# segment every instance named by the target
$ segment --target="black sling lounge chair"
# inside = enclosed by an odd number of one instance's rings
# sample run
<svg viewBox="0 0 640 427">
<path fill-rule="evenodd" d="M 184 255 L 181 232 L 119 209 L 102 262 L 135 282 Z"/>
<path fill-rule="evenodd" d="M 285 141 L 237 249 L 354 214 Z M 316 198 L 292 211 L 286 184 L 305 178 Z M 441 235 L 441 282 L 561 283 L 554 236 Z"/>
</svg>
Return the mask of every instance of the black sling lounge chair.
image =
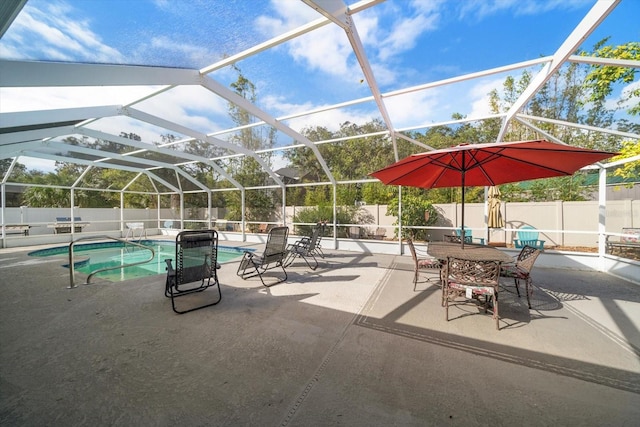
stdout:
<svg viewBox="0 0 640 427">
<path fill-rule="evenodd" d="M 258 275 L 265 288 L 287 280 L 287 275 L 284 264 L 287 254 L 287 249 L 288 227 L 274 227 L 269 231 L 266 244 L 264 250 L 261 255 L 251 252 L 245 252 L 237 270 L 237 275 L 245 279 Z M 276 282 L 267 285 L 262 277 L 265 272 L 275 268 L 281 268 L 285 276 L 281 278 Z"/>
<path fill-rule="evenodd" d="M 218 235 L 215 230 L 192 230 L 180 232 L 176 237 L 175 270 L 172 265 L 172 259 L 166 259 L 167 269 L 165 296 L 171 299 L 173 311 L 180 314 L 219 304 L 221 300 L 221 292 L 217 275 L 217 271 L 220 267 L 217 261 Z M 212 299 L 209 295 L 205 297 L 195 296 L 182 300 L 197 304 L 187 309 L 179 309 L 176 305 L 176 298 L 204 291 L 210 287 L 217 287 L 217 296 Z M 179 305 L 186 305 L 186 302 Z M 201 303 L 204 298 L 205 302 Z"/>
<path fill-rule="evenodd" d="M 321 226 L 317 225 L 313 229 L 311 237 L 304 237 L 293 244 L 288 246 L 288 254 L 285 263 L 285 267 L 291 265 L 296 258 L 299 257 L 303 258 L 307 265 L 314 271 L 318 266 L 318 262 L 314 254 L 318 251 L 318 247 L 320 239 Z M 313 260 L 314 264 L 312 265 L 309 259 Z"/>
</svg>

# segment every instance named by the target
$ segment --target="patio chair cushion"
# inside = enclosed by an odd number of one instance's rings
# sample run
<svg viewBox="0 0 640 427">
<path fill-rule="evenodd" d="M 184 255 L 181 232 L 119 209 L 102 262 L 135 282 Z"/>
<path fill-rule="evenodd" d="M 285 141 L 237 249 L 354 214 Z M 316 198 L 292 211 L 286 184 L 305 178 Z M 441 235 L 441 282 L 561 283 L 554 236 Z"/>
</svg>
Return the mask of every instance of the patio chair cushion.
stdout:
<svg viewBox="0 0 640 427">
<path fill-rule="evenodd" d="M 416 286 L 419 281 L 419 271 L 423 269 L 441 269 L 443 264 L 437 259 L 430 256 L 419 256 L 412 239 L 407 237 L 407 243 L 411 253 L 414 264 L 414 277 L 413 281 L 414 285 L 414 291 L 416 290 Z M 427 278 L 425 282 L 431 281 L 433 279 Z M 438 283 L 440 283 L 441 279 L 439 276 Z"/>
<path fill-rule="evenodd" d="M 449 281 L 449 288 L 455 290 L 466 291 L 468 288 L 471 289 L 473 294 L 480 295 L 495 295 L 495 288 L 492 286 L 476 286 L 464 285 Z"/>
<path fill-rule="evenodd" d="M 514 278 L 521 279 L 527 279 L 529 275 L 529 272 L 521 268 L 516 265 L 501 265 L 501 276 L 504 277 Z"/>
<path fill-rule="evenodd" d="M 484 307 L 484 312 L 488 312 L 489 301 L 492 300 L 492 308 L 496 329 L 499 329 L 499 318 L 498 300 L 500 267 L 501 261 L 475 261 L 448 257 L 444 277 L 445 278 L 442 297 L 445 310 L 445 317 L 448 322 L 449 318 L 449 307 L 463 291 L 466 297 L 466 302 L 477 296 L 485 296 Z"/>
<path fill-rule="evenodd" d="M 439 260 L 438 260 L 434 258 L 432 259 L 419 259 L 418 262 L 418 268 L 441 268 L 442 265 Z"/>
</svg>

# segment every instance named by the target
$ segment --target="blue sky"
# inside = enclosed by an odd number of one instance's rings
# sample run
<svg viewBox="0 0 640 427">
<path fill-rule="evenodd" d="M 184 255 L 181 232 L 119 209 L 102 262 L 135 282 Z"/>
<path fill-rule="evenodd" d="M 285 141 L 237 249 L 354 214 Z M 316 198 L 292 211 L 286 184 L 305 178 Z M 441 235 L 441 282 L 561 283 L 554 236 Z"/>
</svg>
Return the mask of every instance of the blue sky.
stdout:
<svg viewBox="0 0 640 427">
<path fill-rule="evenodd" d="M 188 0 L 29 0 L 21 13 L 0 41 L 0 58 L 185 67 L 199 69 L 320 17 L 314 10 L 298 0 L 232 1 Z M 354 16 L 354 20 L 382 93 L 553 54 L 593 5 L 594 0 L 494 0 L 490 1 L 472 0 L 389 0 Z M 258 105 L 275 117 L 369 96 L 369 90 L 343 31 L 331 25 L 237 63 L 247 78 L 258 86 Z M 506 75 L 489 77 L 388 101 L 395 127 L 448 120 L 454 112 L 472 117 L 487 113 L 487 92 L 500 86 Z M 126 103 L 149 92 L 153 88 L 132 87 L 121 89 L 89 88 L 3 89 L 1 112 Z M 147 111 L 168 114 L 198 130 L 209 132 L 229 126 L 226 102 L 201 89 L 181 88 L 164 95 L 156 104 L 146 103 Z M 582 48 L 589 49 L 602 37 L 611 37 L 611 45 L 640 40 L 640 0 L 623 0 L 620 4 L 585 42 Z M 320 124 L 332 128 L 347 120 L 361 124 L 379 116 L 371 103 L 290 121 L 293 128 Z M 158 139 L 152 126 L 113 120 L 102 127 L 117 133 L 124 125 L 145 138 Z M 227 68 L 210 75 L 227 86 L 237 76 Z"/>
</svg>

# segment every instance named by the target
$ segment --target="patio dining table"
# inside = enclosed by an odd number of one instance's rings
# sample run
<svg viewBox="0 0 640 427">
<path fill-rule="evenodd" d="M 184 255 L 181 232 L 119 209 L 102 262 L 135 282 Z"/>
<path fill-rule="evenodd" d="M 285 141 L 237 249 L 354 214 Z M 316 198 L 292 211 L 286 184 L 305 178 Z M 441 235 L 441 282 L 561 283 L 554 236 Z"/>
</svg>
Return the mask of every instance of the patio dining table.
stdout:
<svg viewBox="0 0 640 427">
<path fill-rule="evenodd" d="M 446 261 L 448 257 L 452 257 L 474 261 L 499 261 L 503 263 L 508 263 L 514 261 L 513 257 L 506 253 L 492 246 L 476 244 L 466 244 L 463 248 L 459 243 L 443 242 L 429 242 L 427 246 L 427 253 L 435 258 Z"/>
</svg>

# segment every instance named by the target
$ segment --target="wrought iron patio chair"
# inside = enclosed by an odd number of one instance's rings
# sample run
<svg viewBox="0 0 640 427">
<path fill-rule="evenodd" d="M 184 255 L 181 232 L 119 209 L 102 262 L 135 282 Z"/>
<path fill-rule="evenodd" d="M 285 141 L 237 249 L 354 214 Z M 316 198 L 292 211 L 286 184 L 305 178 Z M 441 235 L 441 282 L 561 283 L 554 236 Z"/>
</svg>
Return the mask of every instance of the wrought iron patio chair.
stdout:
<svg viewBox="0 0 640 427">
<path fill-rule="evenodd" d="M 485 297 L 484 306 L 484 312 L 488 312 L 489 301 L 492 301 L 493 318 L 495 319 L 496 327 L 499 331 L 499 319 L 498 294 L 500 271 L 500 261 L 475 261 L 449 257 L 446 266 L 443 297 L 445 309 L 446 319 L 449 322 L 449 305 L 462 295 L 466 298 L 465 303 L 476 298 L 483 296 Z"/>
<path fill-rule="evenodd" d="M 442 264 L 438 259 L 431 257 L 425 253 L 418 254 L 418 249 L 416 249 L 414 244 L 411 238 L 407 238 L 406 240 L 410 250 L 414 264 L 414 277 L 413 281 L 414 285 L 414 292 L 416 289 L 417 283 L 419 283 L 419 275 L 421 270 L 425 269 L 429 269 L 431 270 L 436 269 L 440 271 Z M 432 278 L 427 278 L 422 282 L 430 282 Z M 441 278 L 439 276 L 439 281 Z"/>
<path fill-rule="evenodd" d="M 262 254 L 258 254 L 246 251 L 243 256 L 238 267 L 237 275 L 245 279 L 258 276 L 265 287 L 269 287 L 287 280 L 287 274 L 284 265 L 287 254 L 287 249 L 288 227 L 274 227 L 269 231 L 264 249 Z M 277 282 L 267 285 L 264 280 L 263 276 L 265 272 L 275 268 L 281 268 L 284 274 Z"/>
<path fill-rule="evenodd" d="M 287 267 L 293 263 L 297 257 L 302 258 L 311 269 L 314 270 L 318 267 L 318 262 L 315 256 L 319 242 L 319 238 L 321 231 L 321 227 L 317 225 L 313 228 L 311 236 L 305 237 L 288 246 L 287 249 L 288 253 L 283 266 Z M 312 266 L 310 259 L 314 261 Z"/>
<path fill-rule="evenodd" d="M 501 267 L 501 277 L 509 277 L 514 278 L 514 280 L 518 297 L 520 297 L 519 283 L 520 279 L 525 281 L 525 288 L 529 310 L 531 307 L 530 298 L 533 293 L 533 289 L 531 275 L 531 271 L 536 260 L 541 252 L 539 249 L 526 245 L 520 252 L 516 259 L 514 264 L 503 264 Z"/>
<path fill-rule="evenodd" d="M 171 299 L 172 308 L 176 313 L 181 314 L 218 304 L 221 300 L 221 292 L 216 270 L 221 268 L 217 261 L 218 236 L 216 230 L 191 230 L 181 232 L 176 236 L 175 269 L 172 264 L 173 259 L 166 259 L 167 267 L 167 272 L 165 290 L 165 296 Z M 176 298 L 201 292 L 210 287 L 217 287 L 217 296 L 212 298 L 206 297 L 200 298 L 192 297 L 188 299 L 192 304 L 196 300 L 196 305 L 187 309 L 181 309 L 176 306 Z M 204 298 L 205 302 L 201 303 Z"/>
</svg>

